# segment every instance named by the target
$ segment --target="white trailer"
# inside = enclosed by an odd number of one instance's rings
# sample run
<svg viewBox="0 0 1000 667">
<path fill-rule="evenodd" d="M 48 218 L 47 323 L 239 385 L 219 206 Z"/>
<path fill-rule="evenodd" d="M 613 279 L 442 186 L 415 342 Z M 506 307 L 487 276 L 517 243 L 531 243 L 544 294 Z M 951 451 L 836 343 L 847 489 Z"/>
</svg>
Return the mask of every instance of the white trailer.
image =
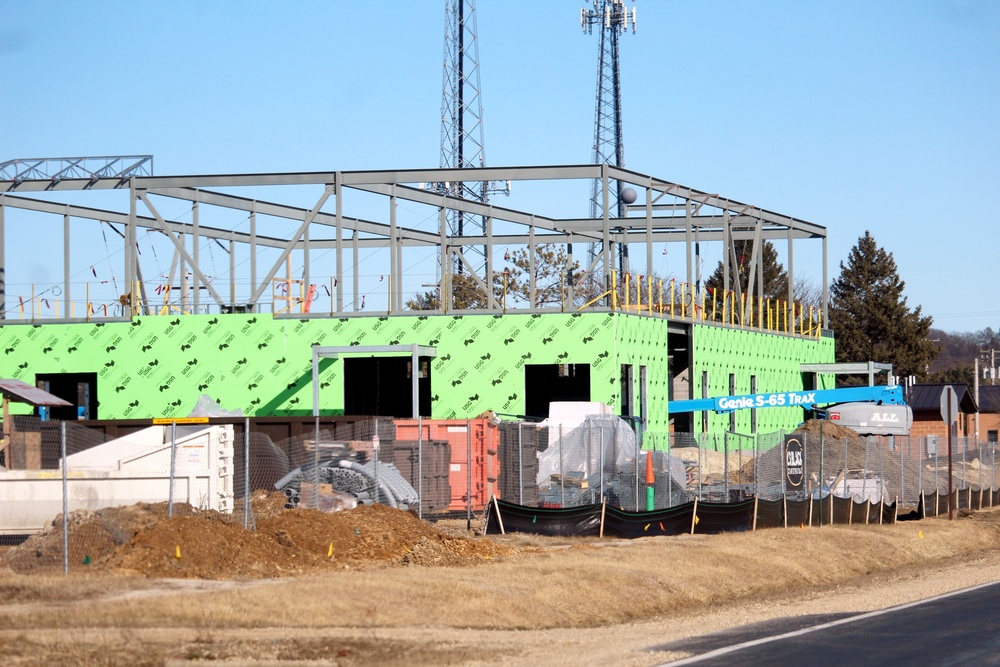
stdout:
<svg viewBox="0 0 1000 667">
<path fill-rule="evenodd" d="M 200 509 L 231 513 L 234 501 L 233 476 L 234 437 L 232 425 L 219 425 L 178 428 L 172 443 L 170 426 L 155 425 L 129 436 L 107 442 L 65 458 L 68 511 L 93 510 L 144 503 L 168 502 L 171 495 L 171 451 L 175 452 L 173 471 L 173 502 L 189 504 Z M 20 535 L 38 532 L 48 527 L 63 510 L 63 471 L 59 470 L 16 470 L 0 472 L 0 535 Z"/>
</svg>

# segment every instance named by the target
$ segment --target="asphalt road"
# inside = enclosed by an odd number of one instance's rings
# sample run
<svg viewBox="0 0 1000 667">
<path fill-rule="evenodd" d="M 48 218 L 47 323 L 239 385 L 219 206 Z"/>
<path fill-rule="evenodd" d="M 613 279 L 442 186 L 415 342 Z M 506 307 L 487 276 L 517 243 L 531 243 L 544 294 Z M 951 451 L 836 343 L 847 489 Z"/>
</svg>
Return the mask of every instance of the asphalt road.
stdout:
<svg viewBox="0 0 1000 667">
<path fill-rule="evenodd" d="M 777 620 L 654 647 L 658 650 L 681 650 L 696 653 L 693 657 L 665 664 L 677 667 L 690 664 L 705 667 L 751 665 L 807 665 L 811 667 L 877 667 L 892 665 L 1000 667 L 1000 581 L 880 611 L 854 615 L 821 615 Z"/>
</svg>

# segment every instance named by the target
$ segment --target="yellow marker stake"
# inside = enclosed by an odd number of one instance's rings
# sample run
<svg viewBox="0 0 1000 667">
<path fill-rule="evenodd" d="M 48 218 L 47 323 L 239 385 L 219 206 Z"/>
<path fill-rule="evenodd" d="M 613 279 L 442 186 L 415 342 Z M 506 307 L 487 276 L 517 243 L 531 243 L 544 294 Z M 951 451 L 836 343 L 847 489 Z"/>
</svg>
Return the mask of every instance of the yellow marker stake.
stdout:
<svg viewBox="0 0 1000 667">
<path fill-rule="evenodd" d="M 329 546 L 328 553 L 328 557 L 332 557 L 334 552 L 334 547 L 332 541 Z"/>
<path fill-rule="evenodd" d="M 175 549 L 175 557 L 178 559 L 182 558 L 181 557 L 181 551 L 179 545 L 177 545 Z"/>
<path fill-rule="evenodd" d="M 921 529 L 919 532 L 918 530 L 918 538 L 922 539 L 925 537 Z"/>
</svg>

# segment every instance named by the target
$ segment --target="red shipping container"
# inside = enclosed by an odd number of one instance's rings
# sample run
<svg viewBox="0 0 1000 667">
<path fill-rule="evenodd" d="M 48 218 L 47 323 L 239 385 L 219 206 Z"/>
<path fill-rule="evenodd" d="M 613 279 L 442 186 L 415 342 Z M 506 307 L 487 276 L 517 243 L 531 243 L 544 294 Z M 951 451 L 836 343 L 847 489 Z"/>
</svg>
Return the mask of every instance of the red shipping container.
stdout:
<svg viewBox="0 0 1000 667">
<path fill-rule="evenodd" d="M 470 496 L 468 490 L 471 482 L 471 511 L 484 511 L 492 495 L 497 494 L 497 453 L 499 440 L 498 429 L 486 416 L 470 420 L 435 420 L 431 419 L 413 420 L 395 420 L 398 440 L 417 441 L 443 440 L 450 443 L 451 457 L 448 474 L 451 496 L 449 510 L 453 512 L 468 511 Z"/>
</svg>

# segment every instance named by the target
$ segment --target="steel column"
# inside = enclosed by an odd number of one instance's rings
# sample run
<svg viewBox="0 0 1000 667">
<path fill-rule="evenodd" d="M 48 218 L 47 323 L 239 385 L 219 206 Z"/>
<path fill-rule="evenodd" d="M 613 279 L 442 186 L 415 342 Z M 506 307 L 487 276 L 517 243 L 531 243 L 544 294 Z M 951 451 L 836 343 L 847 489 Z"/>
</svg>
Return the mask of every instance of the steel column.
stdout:
<svg viewBox="0 0 1000 667">
<path fill-rule="evenodd" d="M 335 202 L 336 248 L 336 278 L 335 282 L 336 294 L 336 310 L 338 314 L 343 312 L 343 192 L 343 177 L 342 173 L 338 171 L 335 175 Z"/>
<path fill-rule="evenodd" d="M 64 237 L 63 250 L 64 256 L 63 260 L 64 280 L 63 292 L 64 308 L 64 318 L 74 317 L 71 311 L 70 279 L 71 275 L 70 256 L 71 243 L 70 242 L 70 216 L 66 213 L 63 217 L 63 231 Z"/>
</svg>

